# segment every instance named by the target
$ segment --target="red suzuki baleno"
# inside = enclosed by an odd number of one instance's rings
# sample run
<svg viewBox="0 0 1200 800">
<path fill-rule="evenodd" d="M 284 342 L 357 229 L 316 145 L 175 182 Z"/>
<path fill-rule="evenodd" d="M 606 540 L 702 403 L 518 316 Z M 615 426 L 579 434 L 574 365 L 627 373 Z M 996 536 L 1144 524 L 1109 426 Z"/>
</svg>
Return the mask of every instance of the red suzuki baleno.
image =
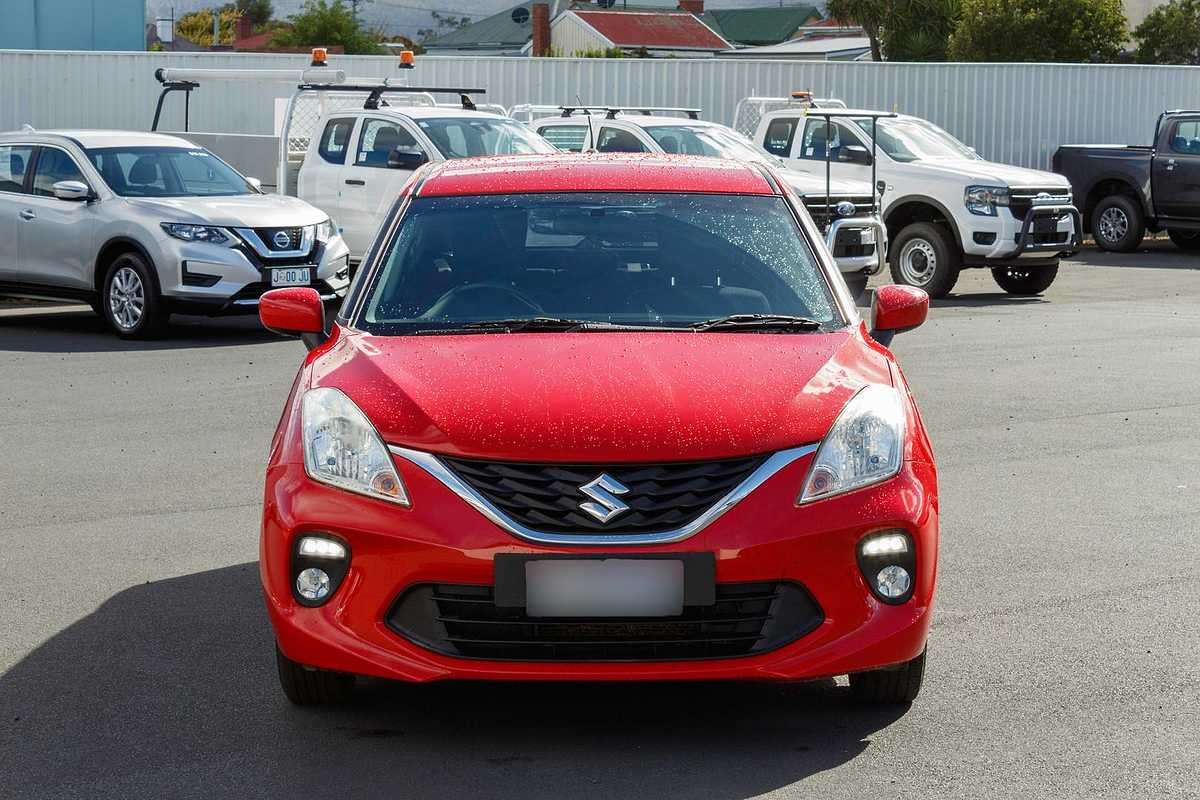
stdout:
<svg viewBox="0 0 1200 800">
<path fill-rule="evenodd" d="M 696 158 L 565 154 L 445 162 L 420 169 L 395 202 L 336 319 L 328 328 L 315 290 L 283 288 L 264 295 L 259 312 L 268 329 L 303 337 L 309 348 L 269 450 L 261 544 L 261 570 L 283 691 L 300 705 L 345 699 L 359 675 L 401 680 L 799 680 L 848 674 L 852 693 L 874 702 L 911 702 L 921 686 L 936 574 L 938 531 L 937 479 L 930 445 L 903 375 L 886 345 L 893 334 L 921 324 L 929 302 L 920 290 L 890 285 L 876 291 L 869 328 L 861 319 L 812 221 L 784 182 L 761 166 Z"/>
</svg>

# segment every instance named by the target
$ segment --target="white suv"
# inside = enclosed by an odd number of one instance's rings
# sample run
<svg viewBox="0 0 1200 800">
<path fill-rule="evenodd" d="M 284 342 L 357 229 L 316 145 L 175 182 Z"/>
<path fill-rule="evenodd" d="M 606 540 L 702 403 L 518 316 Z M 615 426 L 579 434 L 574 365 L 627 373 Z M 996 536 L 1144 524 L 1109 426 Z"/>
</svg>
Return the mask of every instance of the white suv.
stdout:
<svg viewBox="0 0 1200 800">
<path fill-rule="evenodd" d="M 574 151 L 667 153 L 710 156 L 751 163 L 767 164 L 776 169 L 800 197 L 821 233 L 854 298 L 864 295 L 869 276 L 881 271 L 887 243 L 885 229 L 874 212 L 874 202 L 869 181 L 839 178 L 831 180 L 827 191 L 825 180 L 793 169 L 791 164 L 770 154 L 730 127 L 698 119 L 699 109 L 639 109 L 518 106 L 513 109 L 513 117 L 530 116 L 529 126 L 560 150 Z M 672 111 L 686 116 L 669 116 Z"/>
<path fill-rule="evenodd" d="M 143 338 L 162 333 L 172 312 L 208 314 L 256 312 L 260 294 L 275 286 L 312 286 L 329 302 L 342 297 L 349 285 L 348 250 L 328 215 L 295 198 L 263 194 L 255 183 L 203 148 L 175 136 L 117 131 L 25 131 L 0 135 L 0 294 L 88 302 L 122 338 Z"/>
<path fill-rule="evenodd" d="M 963 267 L 989 267 L 998 286 L 1012 294 L 1038 294 L 1054 281 L 1060 258 L 1077 252 L 1083 231 L 1078 211 L 1073 206 L 1069 181 L 1053 173 L 988 162 L 944 130 L 923 119 L 901 115 L 872 120 L 871 113 L 840 109 L 812 111 L 796 105 L 763 114 L 752 138 L 767 151 L 814 175 L 824 175 L 828 158 L 830 173 L 839 178 L 869 180 L 872 172 L 872 128 L 877 126 L 877 174 L 882 190 L 882 215 L 890 241 L 888 260 L 894 281 L 924 289 L 935 298 L 950 293 Z"/>
</svg>

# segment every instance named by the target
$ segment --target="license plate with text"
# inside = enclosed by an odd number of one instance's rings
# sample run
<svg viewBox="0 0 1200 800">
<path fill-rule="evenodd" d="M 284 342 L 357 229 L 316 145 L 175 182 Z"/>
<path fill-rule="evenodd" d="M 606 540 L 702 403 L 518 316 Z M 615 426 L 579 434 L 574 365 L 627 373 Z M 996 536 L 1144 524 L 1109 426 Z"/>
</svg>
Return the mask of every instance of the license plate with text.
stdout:
<svg viewBox="0 0 1200 800">
<path fill-rule="evenodd" d="M 307 267 L 297 267 L 295 268 L 288 268 L 271 270 L 271 284 L 272 288 L 294 286 L 306 286 L 310 284 L 311 280 L 311 268 Z"/>
</svg>

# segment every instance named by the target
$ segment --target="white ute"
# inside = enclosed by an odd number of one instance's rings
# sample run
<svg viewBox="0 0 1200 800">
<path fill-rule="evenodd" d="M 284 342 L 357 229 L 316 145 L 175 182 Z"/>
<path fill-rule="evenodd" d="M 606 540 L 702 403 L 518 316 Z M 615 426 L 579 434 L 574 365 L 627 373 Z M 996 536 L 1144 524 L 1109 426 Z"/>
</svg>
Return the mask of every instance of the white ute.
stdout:
<svg viewBox="0 0 1200 800">
<path fill-rule="evenodd" d="M 882 269 L 887 236 L 876 213 L 869 180 L 831 179 L 827 188 L 824 176 L 818 178 L 795 169 L 728 126 L 699 119 L 700 109 L 640 107 L 635 108 L 519 105 L 510 109 L 510 116 L 527 124 L 560 150 L 575 151 L 667 153 L 710 156 L 773 166 L 799 195 L 821 233 L 852 295 L 857 299 L 864 294 L 869 277 Z"/>
<path fill-rule="evenodd" d="M 939 127 L 921 118 L 899 115 L 872 120 L 882 112 L 858 111 L 808 101 L 807 93 L 796 93 L 796 99 L 748 98 L 739 104 L 737 128 L 744 131 L 752 123 L 752 140 L 796 168 L 823 175 L 828 158 L 835 178 L 864 180 L 871 174 L 873 144 L 879 146 L 875 164 L 882 192 L 882 216 L 890 241 L 888 259 L 894 281 L 924 289 L 935 298 L 951 292 L 963 267 L 989 267 L 997 284 L 1007 292 L 1020 295 L 1038 294 L 1048 288 L 1056 277 L 1059 260 L 1078 251 L 1082 236 L 1081 216 L 1073 205 L 1070 184 L 1061 175 L 986 161 L 970 148 Z"/>
</svg>

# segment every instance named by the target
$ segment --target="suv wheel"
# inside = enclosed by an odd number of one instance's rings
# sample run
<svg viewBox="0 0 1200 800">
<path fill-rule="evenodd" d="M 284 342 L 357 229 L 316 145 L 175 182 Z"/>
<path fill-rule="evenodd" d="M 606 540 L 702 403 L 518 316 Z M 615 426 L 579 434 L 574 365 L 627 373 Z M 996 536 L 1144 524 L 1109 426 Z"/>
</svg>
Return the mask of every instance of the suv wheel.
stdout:
<svg viewBox="0 0 1200 800">
<path fill-rule="evenodd" d="M 1145 234 L 1145 227 L 1142 213 L 1134 199 L 1126 195 L 1110 195 L 1099 202 L 1092 213 L 1091 228 L 1095 242 L 1102 249 L 1114 252 L 1133 252 L 1141 242 Z"/>
<path fill-rule="evenodd" d="M 894 282 L 923 289 L 933 298 L 941 298 L 949 294 L 957 281 L 961 267 L 961 256 L 949 231 L 942 225 L 925 222 L 911 224 L 902 229 L 889 246 L 889 259 L 891 272 Z"/>
<path fill-rule="evenodd" d="M 849 681 L 852 694 L 858 701 L 876 704 L 898 704 L 911 703 L 918 695 L 922 684 L 927 648 L 918 656 L 912 660 L 896 666 L 863 672 L 849 674 Z"/>
<path fill-rule="evenodd" d="M 119 337 L 129 339 L 155 338 L 165 332 L 169 316 L 158 293 L 150 268 L 140 254 L 126 253 L 117 257 L 110 266 L 106 275 L 100 299 L 102 315 Z"/>
<path fill-rule="evenodd" d="M 276 649 L 277 670 L 281 688 L 291 703 L 298 706 L 335 704 L 347 701 L 351 696 L 354 684 L 354 677 L 347 674 L 307 667 L 290 659 L 282 653 L 277 644 Z"/>
<path fill-rule="evenodd" d="M 1168 234 L 1172 242 L 1180 249 L 1186 251 L 1195 251 L 1200 250 L 1200 231 L 1187 231 L 1176 229 L 1168 229 Z"/>
<path fill-rule="evenodd" d="M 1046 290 L 1055 281 L 1059 267 L 1058 266 L 1025 268 L 1017 267 L 1000 267 L 992 269 L 992 274 L 995 281 L 1006 293 L 1017 295 L 1036 295 Z"/>
</svg>

